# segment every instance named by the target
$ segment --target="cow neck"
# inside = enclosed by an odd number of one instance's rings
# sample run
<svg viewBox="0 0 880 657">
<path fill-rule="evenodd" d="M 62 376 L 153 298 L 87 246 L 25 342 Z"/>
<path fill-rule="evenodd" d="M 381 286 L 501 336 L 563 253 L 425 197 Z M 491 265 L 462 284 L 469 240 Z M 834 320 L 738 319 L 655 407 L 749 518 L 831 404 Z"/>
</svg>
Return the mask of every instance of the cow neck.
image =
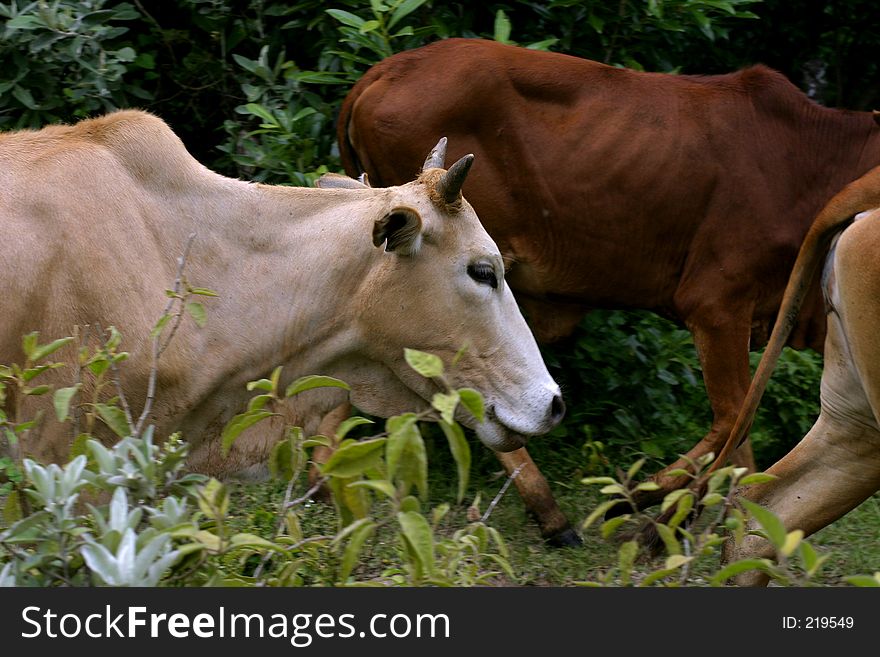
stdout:
<svg viewBox="0 0 880 657">
<path fill-rule="evenodd" d="M 344 375 L 344 363 L 359 341 L 351 301 L 379 252 L 371 243 L 372 223 L 385 195 L 381 190 L 326 190 L 229 182 L 224 192 L 214 196 L 217 209 L 208 225 L 196 225 L 188 278 L 192 284 L 213 288 L 220 296 L 210 305 L 202 342 L 222 347 L 221 353 L 237 354 L 222 371 L 215 372 L 215 385 L 244 385 L 247 381 L 267 375 L 276 365 L 284 365 L 286 375 L 325 374 Z"/>
</svg>

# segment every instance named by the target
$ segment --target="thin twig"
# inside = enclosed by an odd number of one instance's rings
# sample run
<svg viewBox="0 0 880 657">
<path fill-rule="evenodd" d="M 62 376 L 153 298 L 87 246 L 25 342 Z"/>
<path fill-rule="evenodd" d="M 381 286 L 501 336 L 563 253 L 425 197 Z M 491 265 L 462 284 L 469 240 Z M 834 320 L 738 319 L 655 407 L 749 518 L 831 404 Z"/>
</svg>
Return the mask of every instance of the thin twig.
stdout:
<svg viewBox="0 0 880 657">
<path fill-rule="evenodd" d="M 525 466 L 527 464 L 523 463 L 516 467 L 512 473 L 511 473 L 498 493 L 488 506 L 486 511 L 481 518 L 481 522 L 485 523 L 511 484 Z"/>
<path fill-rule="evenodd" d="M 133 419 L 128 402 L 121 385 L 120 374 L 119 370 L 115 362 L 114 363 L 111 358 L 110 367 L 113 374 L 113 379 L 128 426 L 130 430 L 134 427 Z"/>
<path fill-rule="evenodd" d="M 282 514 L 291 508 L 303 502 L 313 495 L 329 478 L 325 476 L 321 478 L 300 497 L 292 501 L 290 499 L 295 481 L 296 477 L 291 478 L 286 490 L 284 499 L 281 506 L 281 510 Z M 253 574 L 253 579 L 258 579 L 261 575 L 265 566 L 269 562 L 270 554 L 266 551 Z M 280 515 L 279 522 L 276 531 L 276 536 L 280 536 L 282 532 L 286 519 L 286 515 Z M 303 544 L 314 540 L 333 537 L 322 537 L 324 536 L 301 541 L 290 547 L 291 550 L 295 549 Z"/>
<path fill-rule="evenodd" d="M 162 353 L 167 346 L 177 327 L 181 315 L 178 314 L 176 322 L 164 346 L 160 349 L 161 330 L 152 340 L 152 363 L 149 376 L 146 398 L 143 410 L 134 428 L 133 435 L 139 437 L 144 424 L 151 411 L 155 398 L 156 383 L 158 372 L 158 361 Z M 182 255 L 177 260 L 178 266 L 177 273 L 173 288 L 173 294 L 166 305 L 163 317 L 169 313 L 177 299 L 182 281 L 183 271 L 193 242 L 195 238 L 195 233 L 191 233 L 188 238 Z"/>
<path fill-rule="evenodd" d="M 327 475 L 318 480 L 300 497 L 292 501 L 288 502 L 285 499 L 285 503 L 282 509 L 286 510 L 307 501 L 313 494 L 317 492 L 320 487 L 330 479 Z"/>
</svg>

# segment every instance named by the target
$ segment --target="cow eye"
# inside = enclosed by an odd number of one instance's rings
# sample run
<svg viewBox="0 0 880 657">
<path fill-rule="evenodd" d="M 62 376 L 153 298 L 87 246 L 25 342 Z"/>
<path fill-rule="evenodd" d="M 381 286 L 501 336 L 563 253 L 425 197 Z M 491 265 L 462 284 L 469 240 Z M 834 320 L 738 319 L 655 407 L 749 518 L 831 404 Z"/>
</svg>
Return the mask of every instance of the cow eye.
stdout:
<svg viewBox="0 0 880 657">
<path fill-rule="evenodd" d="M 475 281 L 481 284 L 490 285 L 493 289 L 497 289 L 498 285 L 497 277 L 494 269 L 489 263 L 479 263 L 469 265 L 467 269 L 468 275 Z"/>
</svg>

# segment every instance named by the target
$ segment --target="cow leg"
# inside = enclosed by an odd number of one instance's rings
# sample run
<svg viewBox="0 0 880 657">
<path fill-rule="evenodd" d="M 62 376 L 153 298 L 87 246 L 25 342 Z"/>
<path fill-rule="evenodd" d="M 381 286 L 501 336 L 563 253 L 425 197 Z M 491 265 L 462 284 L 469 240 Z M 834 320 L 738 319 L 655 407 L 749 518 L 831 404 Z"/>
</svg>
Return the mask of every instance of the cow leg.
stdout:
<svg viewBox="0 0 880 657">
<path fill-rule="evenodd" d="M 802 529 L 807 536 L 836 520 L 868 498 L 880 488 L 880 432 L 868 425 L 835 418 L 823 410 L 815 425 L 799 444 L 766 472 L 780 477 L 770 482 L 745 488 L 742 492 L 743 496 L 773 511 L 783 522 L 787 530 Z M 723 561 L 727 563 L 745 558 L 769 558 L 774 556 L 774 549 L 765 539 L 749 534 L 739 546 L 731 540 L 725 546 Z M 768 577 L 759 571 L 750 571 L 738 577 L 735 582 L 740 585 L 767 585 Z M 753 520 L 748 529 L 758 528 Z"/>
<path fill-rule="evenodd" d="M 545 478 L 525 448 L 506 453 L 494 452 L 509 475 L 519 472 L 513 481 L 527 509 L 537 520 L 543 538 L 550 544 L 558 547 L 579 546 L 582 542 L 559 507 Z"/>
<path fill-rule="evenodd" d="M 746 318 L 750 317 L 750 310 L 743 309 L 735 315 L 728 311 L 723 321 L 689 322 L 703 370 L 704 380 L 713 414 L 713 421 L 709 431 L 686 455 L 653 475 L 652 480 L 660 486 L 660 490 L 639 492 L 634 498 L 638 508 L 642 509 L 658 503 L 671 491 L 688 485 L 692 480 L 686 475 L 667 475 L 673 469 L 691 469 L 689 463 L 710 452 L 718 454 L 723 447 L 735 421 L 750 381 L 748 354 L 750 327 Z M 750 443 L 746 441 L 734 454 L 731 460 L 754 471 L 755 466 Z"/>
<path fill-rule="evenodd" d="M 345 402 L 335 408 L 322 418 L 318 428 L 318 434 L 331 437 L 335 435 L 340 424 L 350 416 L 352 408 L 350 402 Z M 308 480 L 309 488 L 314 487 L 319 481 L 321 476 L 317 465 L 325 463 L 332 453 L 332 447 L 317 446 L 312 451 L 312 464 L 308 472 Z M 318 501 L 327 502 L 331 501 L 331 494 L 329 488 L 325 485 L 320 485 L 312 497 Z"/>
</svg>

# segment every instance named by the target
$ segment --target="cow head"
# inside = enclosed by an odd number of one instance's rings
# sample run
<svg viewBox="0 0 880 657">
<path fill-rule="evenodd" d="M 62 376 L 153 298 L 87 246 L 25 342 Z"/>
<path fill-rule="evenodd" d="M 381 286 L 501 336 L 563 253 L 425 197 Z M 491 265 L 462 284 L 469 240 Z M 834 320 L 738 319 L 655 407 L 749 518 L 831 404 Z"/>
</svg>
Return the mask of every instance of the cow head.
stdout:
<svg viewBox="0 0 880 657">
<path fill-rule="evenodd" d="M 486 411 L 485 421 L 479 423 L 463 410 L 458 420 L 474 428 L 482 442 L 496 451 L 509 451 L 523 446 L 525 437 L 545 433 L 559 423 L 565 409 L 557 385 L 548 373 L 534 339 L 505 281 L 501 252 L 484 229 L 470 204 L 462 198 L 461 188 L 474 157 L 468 154 L 444 171 L 445 138 L 434 148 L 417 180 L 406 185 L 373 191 L 384 198 L 382 210 L 374 219 L 371 235 L 375 258 L 354 299 L 362 353 L 367 356 L 349 377 L 353 402 L 363 410 L 381 415 L 423 407 L 442 386 L 415 373 L 402 358 L 406 346 L 440 355 L 447 367 L 449 382 L 456 387 L 471 387 L 483 394 Z M 324 187 L 364 186 L 351 178 L 329 177 L 318 185 Z M 451 361 L 464 348 L 454 367 Z"/>
</svg>

